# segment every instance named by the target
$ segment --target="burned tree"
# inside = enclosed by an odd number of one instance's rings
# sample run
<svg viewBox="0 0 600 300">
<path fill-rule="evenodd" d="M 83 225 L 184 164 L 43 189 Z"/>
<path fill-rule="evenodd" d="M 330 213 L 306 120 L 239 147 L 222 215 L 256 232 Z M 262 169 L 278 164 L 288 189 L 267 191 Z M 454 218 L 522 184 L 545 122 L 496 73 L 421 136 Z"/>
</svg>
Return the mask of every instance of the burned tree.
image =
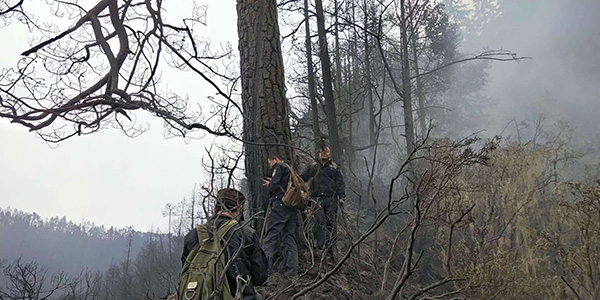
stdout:
<svg viewBox="0 0 600 300">
<path fill-rule="evenodd" d="M 270 153 L 277 153 L 287 160 L 292 159 L 291 136 L 289 121 L 289 105 L 285 95 L 285 89 L 282 58 L 277 17 L 277 4 L 275 0 L 237 0 L 239 46 L 241 63 L 242 103 L 244 111 L 244 131 L 246 176 L 248 181 L 251 215 L 267 207 L 264 203 L 268 197 L 267 192 L 262 186 L 262 178 L 270 174 L 266 160 Z"/>
<path fill-rule="evenodd" d="M 25 262 L 22 258 L 17 258 L 10 264 L 3 266 L 0 260 L 0 267 L 1 273 L 4 277 L 5 285 L 0 287 L 0 299 L 12 300 L 23 299 L 37 300 L 40 299 L 94 299 L 97 292 L 98 285 L 100 280 L 100 274 L 84 270 L 77 277 L 70 276 L 65 272 L 62 271 L 49 275 L 46 268 L 40 267 L 36 261 Z"/>
<path fill-rule="evenodd" d="M 325 105 L 324 109 L 327 116 L 328 134 L 333 157 L 336 159 L 341 159 L 342 153 L 341 144 L 338 129 L 337 116 L 334 97 L 333 86 L 333 77 L 331 73 L 331 65 L 326 34 L 324 13 L 323 11 L 322 0 L 316 0 L 315 3 L 319 44 L 319 55 L 321 62 L 322 70 Z"/>
</svg>

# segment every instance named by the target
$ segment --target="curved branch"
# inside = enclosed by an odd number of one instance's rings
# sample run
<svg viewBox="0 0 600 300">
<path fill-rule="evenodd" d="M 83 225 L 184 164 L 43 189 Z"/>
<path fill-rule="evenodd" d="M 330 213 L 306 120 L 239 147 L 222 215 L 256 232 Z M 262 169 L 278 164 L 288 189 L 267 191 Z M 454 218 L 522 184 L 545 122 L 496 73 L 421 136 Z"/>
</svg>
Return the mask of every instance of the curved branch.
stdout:
<svg viewBox="0 0 600 300">
<path fill-rule="evenodd" d="M 91 17 L 95 16 L 97 17 L 99 13 L 103 11 L 113 0 L 102 0 L 81 18 L 79 20 L 73 27 L 63 32 L 57 36 L 43 42 L 37 45 L 22 53 L 21 55 L 26 56 L 36 52 L 50 44 L 55 42 L 74 32 L 86 22 L 91 21 Z"/>
<path fill-rule="evenodd" d="M 0 11 L 0 17 L 13 11 L 14 11 L 24 3 L 24 0 L 20 0 L 14 5 L 7 8 L 8 9 L 4 11 Z"/>
</svg>

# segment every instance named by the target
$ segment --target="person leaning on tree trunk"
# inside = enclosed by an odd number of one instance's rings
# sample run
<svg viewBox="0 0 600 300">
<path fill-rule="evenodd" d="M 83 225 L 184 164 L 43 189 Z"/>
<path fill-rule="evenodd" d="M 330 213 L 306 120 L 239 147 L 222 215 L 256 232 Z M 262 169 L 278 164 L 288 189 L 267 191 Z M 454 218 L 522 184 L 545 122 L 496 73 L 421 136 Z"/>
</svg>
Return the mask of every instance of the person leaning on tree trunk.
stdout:
<svg viewBox="0 0 600 300">
<path fill-rule="evenodd" d="M 281 159 L 277 154 L 271 154 L 268 159 L 269 167 L 273 169 L 272 176 L 263 178 L 263 185 L 268 186 L 270 194 L 268 214 L 265 223 L 265 234 L 263 242 L 263 247 L 269 263 L 269 273 L 277 272 L 287 276 L 292 276 L 297 274 L 298 270 L 298 251 L 296 238 L 296 234 L 298 218 L 298 210 L 284 205 L 282 199 L 286 191 L 291 172 L 288 166 Z"/>
<path fill-rule="evenodd" d="M 310 197 L 316 205 L 313 209 L 314 222 L 313 233 L 316 240 L 316 247 L 321 250 L 329 248 L 331 245 L 336 223 L 338 206 L 343 204 L 345 200 L 345 182 L 341 172 L 337 164 L 332 161 L 331 150 L 328 146 L 323 145 L 320 150 L 320 161 L 312 165 L 299 176 L 306 182 L 312 179 L 309 184 L 310 193 Z"/>
</svg>

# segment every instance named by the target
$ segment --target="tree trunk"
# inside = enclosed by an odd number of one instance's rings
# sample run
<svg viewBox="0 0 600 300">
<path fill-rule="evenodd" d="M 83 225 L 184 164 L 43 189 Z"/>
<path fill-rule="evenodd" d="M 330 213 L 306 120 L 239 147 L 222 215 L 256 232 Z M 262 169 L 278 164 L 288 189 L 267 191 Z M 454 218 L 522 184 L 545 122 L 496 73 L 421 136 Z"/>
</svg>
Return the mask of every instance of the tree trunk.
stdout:
<svg viewBox="0 0 600 300">
<path fill-rule="evenodd" d="M 335 69 L 335 89 L 334 98 L 338 104 L 344 100 L 342 85 L 342 64 L 340 50 L 340 38 L 337 24 L 338 22 L 338 1 L 334 0 L 333 5 L 334 9 L 333 10 L 334 23 L 333 28 L 333 39 L 335 43 L 334 55 Z M 339 107 L 343 111 L 343 105 L 339 105 L 338 109 Z"/>
<path fill-rule="evenodd" d="M 338 26 L 338 12 L 339 10 L 338 5 L 338 1 L 334 0 L 334 23 L 333 30 L 335 46 L 334 52 L 335 68 L 335 92 L 334 97 L 339 100 L 343 99 L 342 93 L 343 95 L 342 82 L 341 84 L 342 78 L 342 72 L 341 61 L 340 46 Z"/>
<path fill-rule="evenodd" d="M 406 0 L 401 0 L 401 20 L 400 24 L 402 44 L 402 78 L 403 108 L 405 131 L 407 158 L 411 155 L 415 149 L 415 138 L 414 123 L 412 107 L 411 86 L 408 44 L 408 29 L 406 11 Z M 415 170 L 413 163 L 409 161 L 408 168 L 409 168 L 407 176 L 408 176 L 407 184 L 414 181 L 416 177 Z M 414 191 L 410 191 L 408 202 L 409 207 L 413 212 L 416 210 L 415 205 L 416 204 Z"/>
<path fill-rule="evenodd" d="M 419 65 L 418 60 L 417 45 L 418 33 L 415 25 L 415 29 L 412 34 L 411 43 L 412 41 L 413 58 L 414 62 L 413 63 L 416 79 L 416 93 L 418 101 L 418 109 L 417 111 L 419 119 L 420 131 L 420 137 L 424 138 L 426 134 L 427 130 L 426 121 L 426 113 L 424 105 L 425 105 L 425 98 L 423 90 L 423 84 L 421 79 L 419 75 Z"/>
<path fill-rule="evenodd" d="M 304 0 L 304 6 L 305 28 L 306 33 L 305 36 L 307 63 L 308 86 L 309 92 L 309 96 L 311 105 L 312 117 L 313 141 L 315 149 L 315 154 L 317 158 L 320 150 L 320 141 L 322 137 L 319 121 L 318 110 L 318 105 L 315 94 L 316 92 L 312 56 L 312 48 L 310 28 L 309 11 L 308 4 L 308 0 Z"/>
<path fill-rule="evenodd" d="M 331 148 L 333 159 L 342 160 L 342 151 L 336 119 L 337 115 L 335 105 L 332 83 L 331 66 L 326 35 L 322 0 L 315 0 L 315 6 L 317 18 L 317 23 L 319 46 L 319 54 L 322 66 L 325 107 L 325 112 L 327 116 L 328 131 L 330 148 Z"/>
<path fill-rule="evenodd" d="M 369 144 L 374 145 L 376 138 L 375 128 L 374 101 L 372 87 L 373 89 L 371 74 L 371 69 L 370 48 L 371 48 L 368 31 L 369 27 L 369 18 L 368 9 L 366 1 L 364 3 L 364 42 L 365 78 L 366 82 L 367 102 L 368 123 L 369 133 Z M 369 157 L 374 160 L 374 147 L 371 147 L 369 151 Z"/>
<path fill-rule="evenodd" d="M 353 125 L 353 101 L 354 87 L 358 84 L 356 76 L 353 72 L 355 69 L 353 65 L 354 61 L 353 59 L 356 54 L 356 49 L 354 45 L 349 45 L 349 53 L 346 55 L 345 76 L 347 83 L 345 86 L 348 111 L 347 129 L 348 143 L 345 150 L 348 158 L 348 166 L 351 170 L 354 169 L 355 163 L 355 153 Z M 354 35 L 355 41 L 356 39 L 356 35 Z"/>
<path fill-rule="evenodd" d="M 406 143 L 407 151 L 407 155 L 409 155 L 413 152 L 415 148 L 414 125 L 412 106 L 412 104 L 410 74 L 410 67 L 408 55 L 409 55 L 408 48 L 408 39 L 407 32 L 408 34 L 406 11 L 406 5 L 404 0 L 401 0 L 401 23 L 402 55 L 402 73 L 403 107 Z"/>
<path fill-rule="evenodd" d="M 285 160 L 293 160 L 293 152 L 291 147 L 291 133 L 289 123 L 289 106 L 285 93 L 283 66 L 280 41 L 280 36 L 277 19 L 277 5 L 276 0 L 237 0 L 239 46 L 241 69 L 242 97 L 242 106 L 244 111 L 243 130 L 246 175 L 248 182 L 250 216 L 265 210 L 268 199 L 268 189 L 262 186 L 262 178 L 271 174 L 267 162 L 268 156 L 273 153 L 277 153 Z M 259 231 L 262 226 L 262 222 L 255 220 L 254 224 Z"/>
<path fill-rule="evenodd" d="M 334 22 L 333 31 L 335 46 L 334 52 L 335 74 L 334 84 L 335 90 L 334 99 L 335 99 L 334 103 L 337 102 L 341 111 L 340 122 L 340 135 L 348 139 L 341 144 L 341 152 L 346 154 L 348 166 L 352 165 L 353 157 L 353 153 L 352 146 L 353 148 L 352 133 L 352 115 L 351 92 L 344 88 L 346 86 L 342 82 L 343 79 L 342 74 L 342 56 L 339 36 L 338 17 L 340 10 L 340 5 L 338 0 L 334 0 L 334 14 L 333 12 Z M 345 116 L 344 109 L 348 109 L 347 114 L 347 119 L 344 119 Z M 349 81 L 350 79 L 347 75 L 345 80 Z M 338 157 L 338 161 L 343 158 Z M 346 129 L 345 133 L 343 129 Z"/>
</svg>

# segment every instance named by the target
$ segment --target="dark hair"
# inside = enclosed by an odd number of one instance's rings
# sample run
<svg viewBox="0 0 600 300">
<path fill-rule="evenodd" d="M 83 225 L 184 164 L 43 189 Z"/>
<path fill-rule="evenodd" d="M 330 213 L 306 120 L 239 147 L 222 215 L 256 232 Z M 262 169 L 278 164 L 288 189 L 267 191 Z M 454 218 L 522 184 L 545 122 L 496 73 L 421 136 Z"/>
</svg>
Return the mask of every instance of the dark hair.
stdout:
<svg viewBox="0 0 600 300">
<path fill-rule="evenodd" d="M 277 154 L 271 154 L 268 158 L 268 160 L 272 160 L 277 159 L 281 160 L 280 156 Z"/>
<path fill-rule="evenodd" d="M 323 139 L 322 139 L 318 141 L 318 147 L 320 151 L 326 151 L 327 148 L 330 148 L 327 142 Z"/>
<path fill-rule="evenodd" d="M 237 190 L 232 188 L 225 188 L 217 191 L 217 200 L 215 206 L 215 211 L 219 212 L 222 211 L 233 211 L 238 209 L 242 207 L 245 201 L 245 197 L 244 194 Z"/>
</svg>

